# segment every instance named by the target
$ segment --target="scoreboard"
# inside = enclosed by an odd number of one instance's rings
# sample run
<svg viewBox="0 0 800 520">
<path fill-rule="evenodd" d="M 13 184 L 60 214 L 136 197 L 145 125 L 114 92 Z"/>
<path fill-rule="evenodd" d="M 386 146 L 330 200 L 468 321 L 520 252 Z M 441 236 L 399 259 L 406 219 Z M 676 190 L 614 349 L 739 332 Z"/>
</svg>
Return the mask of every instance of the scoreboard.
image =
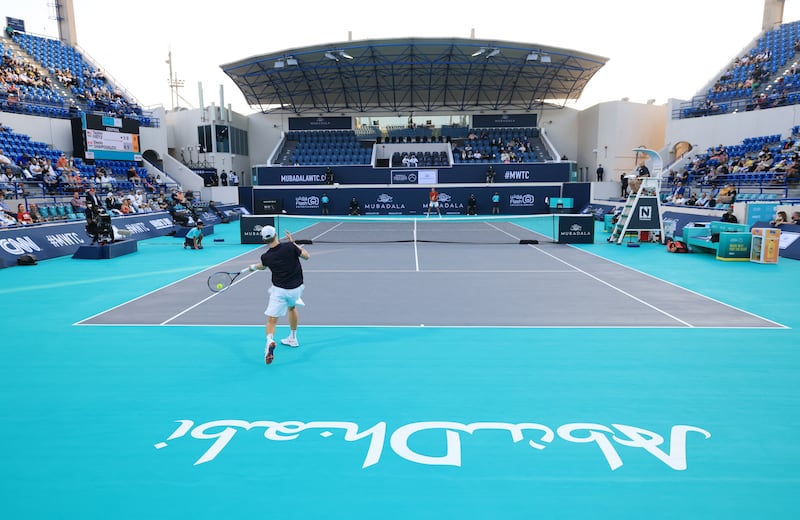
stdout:
<svg viewBox="0 0 800 520">
<path fill-rule="evenodd" d="M 81 116 L 72 120 L 72 126 L 74 154 L 88 160 L 102 159 L 115 160 L 142 161 L 139 137 L 139 120 L 95 114 L 81 114 Z"/>
</svg>

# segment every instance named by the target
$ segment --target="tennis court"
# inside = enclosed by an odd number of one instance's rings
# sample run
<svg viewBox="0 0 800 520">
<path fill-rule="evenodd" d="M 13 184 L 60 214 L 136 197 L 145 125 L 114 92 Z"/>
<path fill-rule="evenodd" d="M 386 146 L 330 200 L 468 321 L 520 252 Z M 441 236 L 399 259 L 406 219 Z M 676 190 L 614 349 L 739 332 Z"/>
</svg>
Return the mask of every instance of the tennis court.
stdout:
<svg viewBox="0 0 800 520">
<path fill-rule="evenodd" d="M 311 240 L 298 349 L 278 347 L 274 364 L 263 366 L 263 316 L 268 273 L 253 273 L 222 293 L 211 294 L 205 280 L 213 271 L 236 270 L 257 260 L 261 247 L 238 244 L 238 224 L 219 225 L 203 251 L 183 251 L 177 238 L 163 237 L 139 243 L 139 253 L 104 261 L 60 259 L 0 271 L 0 292 L 7 301 L 5 359 L 0 369 L 4 455 L 3 517 L 147 518 L 180 515 L 200 518 L 272 514 L 290 518 L 440 518 L 449 514 L 467 518 L 595 517 L 738 518 L 795 516 L 800 451 L 790 437 L 800 426 L 797 294 L 800 266 L 786 259 L 775 265 L 717 262 L 710 254 L 674 255 L 655 243 L 632 248 L 606 244 L 598 226 L 596 244 L 575 246 L 552 243 L 551 224 L 537 221 L 524 237 L 496 222 L 511 239 L 489 244 L 446 231 L 446 240 L 382 229 L 376 238 L 355 227 L 353 240 L 318 227 L 296 238 Z"/>
</svg>

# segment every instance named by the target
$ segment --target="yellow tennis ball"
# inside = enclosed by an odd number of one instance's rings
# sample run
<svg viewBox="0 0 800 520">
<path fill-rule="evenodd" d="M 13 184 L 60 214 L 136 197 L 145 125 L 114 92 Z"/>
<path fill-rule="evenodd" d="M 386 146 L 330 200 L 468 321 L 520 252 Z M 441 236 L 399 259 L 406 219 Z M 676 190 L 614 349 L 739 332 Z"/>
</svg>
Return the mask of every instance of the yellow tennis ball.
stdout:
<svg viewBox="0 0 800 520">
<path fill-rule="evenodd" d="M 217 289 L 221 289 L 223 288 L 223 284 L 222 283 L 218 283 L 216 286 Z"/>
</svg>

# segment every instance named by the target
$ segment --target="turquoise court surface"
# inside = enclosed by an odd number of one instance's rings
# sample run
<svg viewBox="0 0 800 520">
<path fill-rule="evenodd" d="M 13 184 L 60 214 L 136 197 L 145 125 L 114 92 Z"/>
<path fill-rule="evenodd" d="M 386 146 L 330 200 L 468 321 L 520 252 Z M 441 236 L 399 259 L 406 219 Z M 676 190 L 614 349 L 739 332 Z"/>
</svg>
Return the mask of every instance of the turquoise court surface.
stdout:
<svg viewBox="0 0 800 520">
<path fill-rule="evenodd" d="M 206 288 L 206 276 L 216 270 L 237 270 L 257 260 L 260 248 L 238 244 L 238 223 L 221 226 L 203 251 L 184 251 L 178 238 L 162 237 L 140 242 L 137 253 L 102 261 L 61 258 L 0 270 L 4 333 L 0 381 L 3 458 L 0 514 L 4 518 L 144 519 L 148 518 L 797 518 L 800 450 L 794 439 L 800 425 L 799 262 L 783 259 L 776 265 L 718 261 L 708 254 L 671 254 L 659 243 L 632 248 L 607 244 L 598 226 L 598 243 L 586 245 L 486 246 L 419 244 L 415 265 L 401 260 L 414 244 L 375 245 L 311 244 L 297 349 L 279 346 L 272 366 L 264 365 L 264 315 L 269 274 L 257 272 L 217 295 Z M 278 337 L 289 330 L 283 317 Z"/>
</svg>

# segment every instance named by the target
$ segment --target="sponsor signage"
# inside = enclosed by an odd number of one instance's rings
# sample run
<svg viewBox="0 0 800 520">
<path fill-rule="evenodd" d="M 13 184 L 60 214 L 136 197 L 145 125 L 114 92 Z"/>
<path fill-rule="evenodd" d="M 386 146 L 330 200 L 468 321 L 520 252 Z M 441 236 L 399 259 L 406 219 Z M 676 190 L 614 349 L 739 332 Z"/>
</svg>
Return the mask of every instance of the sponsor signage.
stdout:
<svg viewBox="0 0 800 520">
<path fill-rule="evenodd" d="M 5 228 L 0 231 L 0 258 L 3 267 L 16 266 L 18 257 L 25 254 L 33 254 L 39 260 L 74 254 L 80 246 L 91 244 L 91 239 L 85 229 L 86 224 L 84 219 L 61 223 L 53 223 Z M 157 212 L 120 217 L 112 217 L 112 225 L 121 230 L 130 231 L 130 240 L 140 240 L 165 235 L 174 230 L 172 219 L 167 212 Z"/>
<path fill-rule="evenodd" d="M 395 187 L 323 188 L 308 188 L 274 189 L 257 187 L 253 191 L 253 202 L 258 214 L 266 215 L 279 213 L 283 210 L 290 214 L 307 215 L 322 215 L 321 199 L 324 193 L 331 199 L 328 205 L 329 215 L 348 215 L 351 198 L 357 198 L 363 215 L 415 215 L 427 213 L 429 186 L 399 185 Z M 479 187 L 459 186 L 438 186 L 441 213 L 452 215 L 464 215 L 467 211 L 467 201 L 473 193 L 478 201 L 477 210 L 479 214 L 492 214 L 492 197 L 496 191 L 500 198 L 500 214 L 544 214 L 550 211 L 546 201 L 550 198 L 559 196 L 560 186 L 552 185 L 530 186 L 508 186 L 492 185 Z M 282 203 L 280 207 L 274 205 L 276 192 L 280 193 Z M 266 212 L 265 208 L 275 208 Z"/>
<path fill-rule="evenodd" d="M 390 168 L 374 168 L 368 165 L 332 165 L 335 181 L 341 185 L 356 184 L 435 184 L 441 182 L 449 182 L 485 184 L 487 163 L 460 163 L 447 168 L 418 168 L 412 169 Z M 564 162 L 548 163 L 492 164 L 496 173 L 495 182 L 500 183 L 570 183 L 570 163 Z M 324 165 L 317 166 L 255 166 L 254 173 L 256 179 L 255 186 L 325 185 Z M 566 192 L 564 196 L 575 196 Z"/>
<path fill-rule="evenodd" d="M 289 117 L 288 122 L 289 130 L 348 130 L 352 128 L 352 121 L 350 117 Z"/>
<path fill-rule="evenodd" d="M 537 114 L 498 114 L 494 115 L 472 115 L 472 126 L 483 128 L 500 128 L 523 127 L 534 127 L 538 126 L 537 121 Z"/>
<path fill-rule="evenodd" d="M 391 184 L 418 184 L 418 175 L 417 171 L 399 170 L 392 170 L 390 176 Z"/>
<path fill-rule="evenodd" d="M 595 221 L 592 215 L 562 215 L 558 217 L 558 243 L 570 243 L 589 244 L 594 243 L 594 226 Z"/>
<path fill-rule="evenodd" d="M 263 240 L 261 236 L 261 231 L 264 226 L 269 225 L 274 225 L 275 221 L 274 217 L 259 215 L 242 215 L 240 219 L 240 240 L 242 244 L 264 244 Z"/>
</svg>

